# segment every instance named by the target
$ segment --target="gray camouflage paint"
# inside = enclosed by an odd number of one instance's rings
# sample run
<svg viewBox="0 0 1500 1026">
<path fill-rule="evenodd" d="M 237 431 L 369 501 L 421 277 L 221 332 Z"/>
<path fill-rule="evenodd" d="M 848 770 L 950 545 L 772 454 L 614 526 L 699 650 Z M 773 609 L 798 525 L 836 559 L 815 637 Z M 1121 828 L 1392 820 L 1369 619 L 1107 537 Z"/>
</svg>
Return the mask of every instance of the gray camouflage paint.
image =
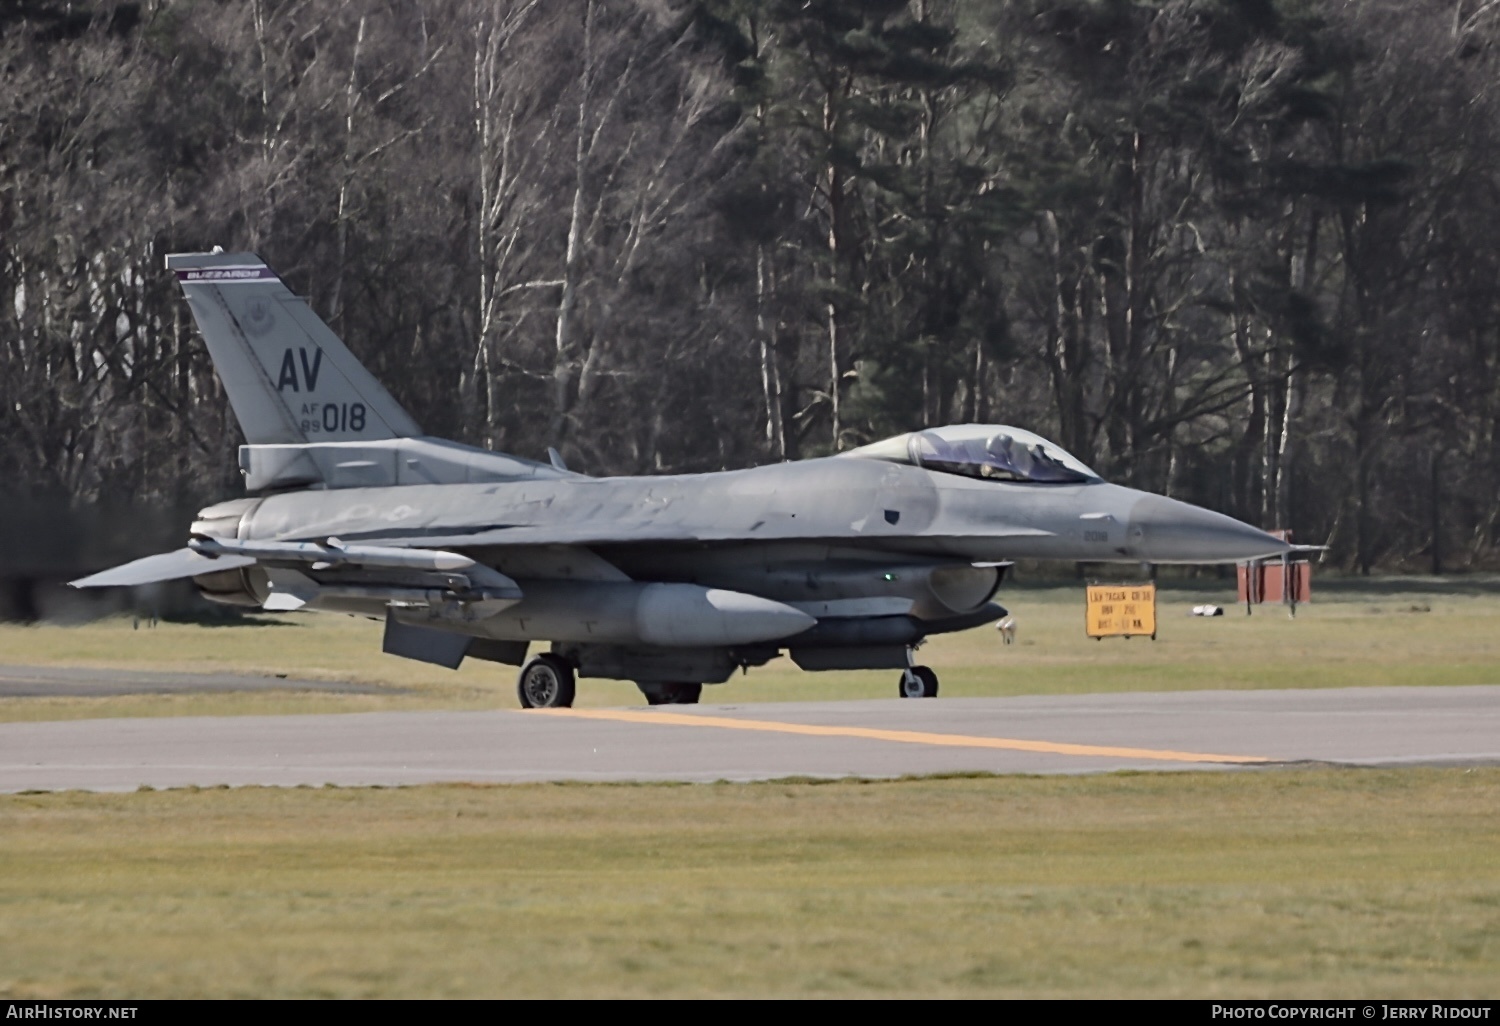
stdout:
<svg viewBox="0 0 1500 1026">
<path fill-rule="evenodd" d="M 199 513 L 193 546 L 84 578 L 79 586 L 133 584 L 191 576 L 216 600 L 280 609 L 315 608 L 387 617 L 387 649 L 450 666 L 469 654 L 515 662 L 530 640 L 548 641 L 583 673 L 661 680 L 724 680 L 736 666 L 760 665 L 785 646 L 804 668 L 906 666 L 907 648 L 929 633 L 961 629 L 1004 615 L 991 600 L 1002 575 L 995 563 L 1022 558 L 1133 562 L 1223 562 L 1278 553 L 1288 546 L 1245 524 L 1188 504 L 1099 481 L 1045 484 L 969 477 L 900 461 L 903 447 L 713 474 L 595 479 L 536 462 L 429 438 L 302 300 L 252 253 L 169 256 L 249 444 L 240 453 L 248 487 L 270 494 L 227 501 Z M 334 539 L 351 551 L 384 552 L 385 566 L 316 558 Z M 482 639 L 468 648 L 435 639 L 456 633 Z M 392 547 L 425 550 L 409 562 L 388 556 Z"/>
</svg>

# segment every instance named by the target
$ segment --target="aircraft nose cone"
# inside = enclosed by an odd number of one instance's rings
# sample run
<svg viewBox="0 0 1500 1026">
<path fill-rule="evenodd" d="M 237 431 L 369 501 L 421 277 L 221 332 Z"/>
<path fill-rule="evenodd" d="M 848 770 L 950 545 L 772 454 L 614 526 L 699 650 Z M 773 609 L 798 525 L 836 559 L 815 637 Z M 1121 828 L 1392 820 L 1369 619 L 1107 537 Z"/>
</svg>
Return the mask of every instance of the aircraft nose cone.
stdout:
<svg viewBox="0 0 1500 1026">
<path fill-rule="evenodd" d="M 1282 554 L 1290 548 L 1288 544 L 1263 531 L 1228 516 L 1186 503 L 1156 495 L 1146 495 L 1136 502 L 1129 514 L 1128 540 L 1133 555 L 1146 562 L 1165 563 L 1226 563 Z"/>
</svg>

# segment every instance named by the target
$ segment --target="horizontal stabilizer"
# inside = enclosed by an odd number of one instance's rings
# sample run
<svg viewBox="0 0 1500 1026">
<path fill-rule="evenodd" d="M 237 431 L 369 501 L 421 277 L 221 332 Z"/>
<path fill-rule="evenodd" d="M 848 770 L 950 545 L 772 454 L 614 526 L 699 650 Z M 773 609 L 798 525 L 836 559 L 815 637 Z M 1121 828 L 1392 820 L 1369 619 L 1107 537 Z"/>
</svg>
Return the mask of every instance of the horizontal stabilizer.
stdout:
<svg viewBox="0 0 1500 1026">
<path fill-rule="evenodd" d="M 181 579 L 211 573 L 242 568 L 256 563 L 254 557 L 237 555 L 207 556 L 187 547 L 171 552 L 149 556 L 70 582 L 71 587 L 81 588 L 142 585 Z"/>
</svg>

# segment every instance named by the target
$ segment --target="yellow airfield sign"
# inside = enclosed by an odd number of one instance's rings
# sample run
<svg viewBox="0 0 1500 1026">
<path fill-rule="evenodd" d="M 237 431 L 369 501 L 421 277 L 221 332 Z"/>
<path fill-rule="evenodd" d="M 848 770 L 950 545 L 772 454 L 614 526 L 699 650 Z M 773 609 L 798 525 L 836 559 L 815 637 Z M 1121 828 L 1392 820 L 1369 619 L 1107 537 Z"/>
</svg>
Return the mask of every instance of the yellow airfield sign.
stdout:
<svg viewBox="0 0 1500 1026">
<path fill-rule="evenodd" d="M 1139 584 L 1119 585 L 1096 584 L 1087 586 L 1086 617 L 1086 634 L 1091 637 L 1146 635 L 1154 639 L 1156 634 L 1156 585 L 1148 582 Z"/>
</svg>

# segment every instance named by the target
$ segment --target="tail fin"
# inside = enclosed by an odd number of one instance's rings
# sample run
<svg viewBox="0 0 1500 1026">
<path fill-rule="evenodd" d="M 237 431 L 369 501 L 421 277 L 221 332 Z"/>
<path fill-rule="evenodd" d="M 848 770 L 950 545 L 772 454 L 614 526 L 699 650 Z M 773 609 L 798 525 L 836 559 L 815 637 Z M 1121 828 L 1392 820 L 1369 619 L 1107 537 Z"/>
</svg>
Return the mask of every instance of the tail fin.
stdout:
<svg viewBox="0 0 1500 1026">
<path fill-rule="evenodd" d="M 259 257 L 251 253 L 169 254 L 165 264 L 178 278 L 248 444 L 298 444 L 323 441 L 369 441 L 422 435 L 420 428 L 301 298 L 294 295 Z"/>
</svg>

